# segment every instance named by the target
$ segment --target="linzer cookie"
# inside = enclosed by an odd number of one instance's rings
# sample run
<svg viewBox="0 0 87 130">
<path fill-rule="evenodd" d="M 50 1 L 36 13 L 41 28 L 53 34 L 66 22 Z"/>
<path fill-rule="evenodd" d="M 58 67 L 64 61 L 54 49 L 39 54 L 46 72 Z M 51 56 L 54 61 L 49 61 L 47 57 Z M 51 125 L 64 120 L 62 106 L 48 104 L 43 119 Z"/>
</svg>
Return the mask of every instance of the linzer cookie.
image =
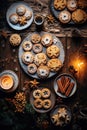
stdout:
<svg viewBox="0 0 87 130">
<path fill-rule="evenodd" d="M 75 11 L 77 8 L 77 0 L 68 0 L 67 3 L 67 8 L 71 11 Z"/>
<path fill-rule="evenodd" d="M 71 18 L 71 15 L 69 11 L 65 10 L 63 11 L 61 11 L 58 16 L 58 17 L 60 21 L 60 22 L 65 24 L 70 22 Z"/>
</svg>

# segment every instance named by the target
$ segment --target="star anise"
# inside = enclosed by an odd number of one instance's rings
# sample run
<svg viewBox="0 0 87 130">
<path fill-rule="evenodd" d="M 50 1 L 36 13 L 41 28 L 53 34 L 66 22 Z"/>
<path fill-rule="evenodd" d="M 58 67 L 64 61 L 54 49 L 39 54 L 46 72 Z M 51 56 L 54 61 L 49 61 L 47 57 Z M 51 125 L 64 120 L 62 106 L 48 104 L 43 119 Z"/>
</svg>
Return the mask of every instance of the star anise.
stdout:
<svg viewBox="0 0 87 130">
<path fill-rule="evenodd" d="M 29 83 L 31 84 L 29 84 L 31 88 L 34 88 L 32 89 L 37 88 L 38 88 L 39 82 L 38 83 L 36 79 L 33 79 L 35 80 L 31 80 Z"/>
<path fill-rule="evenodd" d="M 50 23 L 54 23 L 54 18 L 51 14 L 46 16 L 48 22 Z"/>
<path fill-rule="evenodd" d="M 20 25 L 24 25 L 27 24 L 26 17 L 24 16 L 19 17 L 19 21 L 18 19 Z"/>
<path fill-rule="evenodd" d="M 56 102 L 57 104 L 62 103 L 63 103 L 63 101 L 61 97 L 58 97 L 56 100 Z"/>
<path fill-rule="evenodd" d="M 1 36 L 2 36 L 6 39 L 9 35 L 9 33 L 4 30 L 3 30 L 0 32 Z"/>
</svg>

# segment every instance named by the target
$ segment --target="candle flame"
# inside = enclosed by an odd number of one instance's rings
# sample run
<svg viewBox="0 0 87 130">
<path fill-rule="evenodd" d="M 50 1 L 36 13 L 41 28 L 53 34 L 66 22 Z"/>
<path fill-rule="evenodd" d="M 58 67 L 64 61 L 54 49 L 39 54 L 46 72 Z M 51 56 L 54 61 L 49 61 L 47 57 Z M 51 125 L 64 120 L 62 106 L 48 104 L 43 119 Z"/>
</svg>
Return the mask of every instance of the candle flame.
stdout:
<svg viewBox="0 0 87 130">
<path fill-rule="evenodd" d="M 81 68 L 84 63 L 83 62 L 79 62 L 81 63 L 78 63 L 78 67 Z"/>
</svg>

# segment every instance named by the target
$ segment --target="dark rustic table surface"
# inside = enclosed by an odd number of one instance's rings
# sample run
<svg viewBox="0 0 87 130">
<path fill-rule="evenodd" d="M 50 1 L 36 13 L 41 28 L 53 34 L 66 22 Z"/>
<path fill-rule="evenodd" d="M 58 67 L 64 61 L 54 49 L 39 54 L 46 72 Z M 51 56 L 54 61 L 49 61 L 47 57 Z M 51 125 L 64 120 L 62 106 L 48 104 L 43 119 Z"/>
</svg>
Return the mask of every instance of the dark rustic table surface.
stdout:
<svg viewBox="0 0 87 130">
<path fill-rule="evenodd" d="M 48 21 L 47 22 L 48 18 L 47 16 L 52 15 L 52 14 L 49 7 L 50 0 L 22 0 L 25 2 L 29 4 L 29 5 L 33 10 L 35 15 L 39 13 L 41 13 L 45 19 L 44 24 L 42 31 L 49 32 L 53 34 L 57 37 L 59 38 L 63 45 L 65 52 L 65 59 L 64 64 L 62 68 L 56 75 L 49 79 L 43 80 L 36 80 L 40 83 L 40 87 L 47 87 L 53 91 L 54 93 L 53 84 L 53 83 L 56 77 L 60 74 L 65 73 L 69 73 L 75 77 L 77 82 L 77 90 L 75 94 L 71 97 L 67 99 L 63 99 L 59 97 L 55 94 L 56 96 L 56 101 L 55 106 L 58 105 L 62 104 L 66 105 L 71 109 L 72 113 L 72 120 L 70 124 L 66 127 L 62 128 L 57 127 L 52 124 L 50 118 L 50 112 L 43 114 L 42 114 L 35 112 L 34 114 L 33 108 L 29 107 L 28 112 L 20 113 L 13 111 L 10 103 L 9 105 L 8 100 L 13 98 L 17 92 L 24 92 L 26 96 L 27 100 L 27 104 L 30 105 L 29 98 L 31 90 L 30 88 L 29 88 L 24 91 L 22 90 L 25 86 L 25 82 L 28 81 L 34 80 L 33 78 L 24 73 L 24 72 L 20 66 L 18 58 L 18 53 L 19 47 L 12 47 L 9 43 L 9 38 L 11 34 L 16 33 L 20 34 L 22 38 L 22 40 L 26 37 L 28 33 L 31 33 L 36 31 L 36 27 L 34 23 L 34 21 L 31 26 L 24 30 L 20 31 L 16 31 L 8 26 L 6 19 L 6 12 L 10 5 L 18 1 L 16 0 L 0 0 L 0 73 L 5 70 L 11 70 L 15 72 L 18 76 L 19 80 L 19 84 L 17 89 L 15 92 L 9 93 L 8 94 L 1 91 L 0 92 L 0 129 L 20 130 L 31 129 L 59 129 L 82 130 L 86 130 L 87 128 L 87 66 L 87 23 L 79 26 L 73 25 L 61 25 L 54 17 L 54 21 Z M 74 66 L 75 61 L 79 56 L 80 61 L 84 63 L 84 65 L 77 68 L 77 73 L 73 72 L 70 71 L 70 66 Z M 82 110 L 85 109 L 85 114 L 83 115 L 81 114 L 81 110 Z"/>
</svg>

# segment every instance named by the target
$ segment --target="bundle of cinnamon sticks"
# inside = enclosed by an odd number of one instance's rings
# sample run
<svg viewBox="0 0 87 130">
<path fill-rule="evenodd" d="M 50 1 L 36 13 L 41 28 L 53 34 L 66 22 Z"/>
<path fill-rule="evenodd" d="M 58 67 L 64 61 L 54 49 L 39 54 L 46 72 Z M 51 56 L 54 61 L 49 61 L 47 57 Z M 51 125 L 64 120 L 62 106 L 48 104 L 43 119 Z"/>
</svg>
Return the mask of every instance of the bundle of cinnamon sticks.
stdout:
<svg viewBox="0 0 87 130">
<path fill-rule="evenodd" d="M 64 95 L 68 97 L 71 93 L 75 83 L 71 81 L 71 78 L 66 76 L 61 76 L 57 81 L 58 88 L 58 92 L 59 92 Z"/>
</svg>

